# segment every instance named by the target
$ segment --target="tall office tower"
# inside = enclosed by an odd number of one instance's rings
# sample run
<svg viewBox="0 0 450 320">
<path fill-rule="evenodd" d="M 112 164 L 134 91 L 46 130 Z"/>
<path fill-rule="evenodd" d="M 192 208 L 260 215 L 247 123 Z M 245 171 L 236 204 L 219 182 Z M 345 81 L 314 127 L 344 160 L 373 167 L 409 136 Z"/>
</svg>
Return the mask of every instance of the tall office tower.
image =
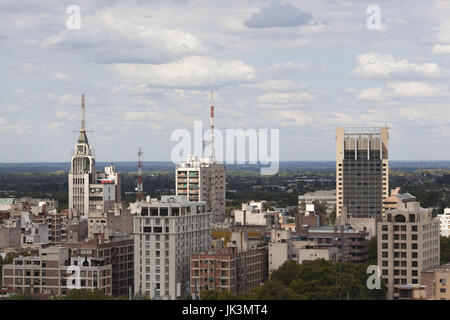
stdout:
<svg viewBox="0 0 450 320">
<path fill-rule="evenodd" d="M 115 171 L 114 165 L 106 166 L 103 171 L 95 172 L 95 160 L 87 138 L 85 126 L 85 110 L 84 95 L 82 95 L 81 102 L 81 128 L 79 137 L 71 161 L 71 168 L 68 175 L 69 195 L 69 214 L 71 218 L 74 217 L 89 218 L 89 231 L 93 225 L 99 224 L 106 224 L 106 211 L 111 210 L 118 210 L 116 204 L 121 203 L 121 175 Z"/>
<path fill-rule="evenodd" d="M 214 161 L 212 157 L 208 158 L 202 158 L 198 159 L 196 155 L 189 155 L 186 162 L 181 163 L 176 169 L 176 195 L 185 195 L 189 201 L 205 201 L 207 210 L 212 213 L 213 222 L 222 222 L 225 220 L 226 210 L 225 197 L 226 199 L 226 177 L 225 166 Z"/>
<path fill-rule="evenodd" d="M 389 179 L 388 149 L 389 127 L 373 128 L 345 128 L 341 127 L 336 129 L 336 191 L 337 217 L 340 217 L 343 207 L 345 207 L 347 214 L 355 218 L 364 217 L 378 217 L 382 215 L 383 209 L 383 201 L 388 197 Z"/>
<path fill-rule="evenodd" d="M 420 208 L 420 203 L 416 201 L 411 201 L 411 195 L 407 194 L 397 194 L 396 196 L 399 200 L 398 205 L 391 208 L 387 208 L 383 217 L 378 217 L 377 228 L 378 241 L 377 248 L 378 256 L 377 263 L 381 270 L 381 276 L 387 281 L 388 293 L 387 295 L 388 299 L 397 299 L 399 296 L 399 289 L 402 285 L 411 284 L 416 285 L 420 284 L 421 271 L 440 265 L 440 249 L 439 218 L 433 218 L 430 211 L 426 209 Z"/>
<path fill-rule="evenodd" d="M 160 202 L 154 199 L 145 201 L 138 201 L 131 206 L 134 222 L 135 284 L 134 289 L 136 294 L 145 295 L 153 299 L 174 299 L 186 296 L 189 292 L 190 283 L 190 255 L 206 251 L 210 248 L 211 235 L 210 228 L 211 213 L 207 211 L 205 202 L 199 201 L 193 202 L 187 201 L 185 196 L 161 196 Z"/>
</svg>

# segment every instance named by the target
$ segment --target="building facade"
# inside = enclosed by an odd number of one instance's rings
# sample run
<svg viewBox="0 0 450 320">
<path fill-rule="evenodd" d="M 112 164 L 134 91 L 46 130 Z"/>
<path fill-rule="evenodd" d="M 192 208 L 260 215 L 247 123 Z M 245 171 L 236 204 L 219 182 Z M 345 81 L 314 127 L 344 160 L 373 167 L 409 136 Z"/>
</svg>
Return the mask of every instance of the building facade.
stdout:
<svg viewBox="0 0 450 320">
<path fill-rule="evenodd" d="M 111 265 L 111 292 L 112 296 L 128 296 L 130 292 L 134 293 L 133 289 L 134 285 L 134 241 L 130 235 L 122 234 L 103 234 L 94 234 L 94 237 L 88 242 L 69 243 L 63 245 L 70 250 L 71 256 L 86 259 L 103 259 L 107 265 Z"/>
<path fill-rule="evenodd" d="M 430 212 L 420 207 L 419 202 L 408 202 L 407 207 L 400 210 L 387 211 L 384 217 L 378 221 L 377 226 L 378 242 L 377 240 L 378 264 L 381 269 L 382 277 L 386 280 L 388 289 L 388 299 L 397 299 L 399 296 L 399 287 L 408 284 L 420 284 L 420 275 L 422 271 L 440 264 L 440 253 L 439 220 L 432 217 Z"/>
<path fill-rule="evenodd" d="M 58 247 L 50 247 L 46 248 L 40 248 L 38 256 L 20 257 L 14 259 L 12 264 L 7 264 L 3 266 L 3 285 L 7 286 L 18 292 L 56 296 L 66 295 L 72 289 L 100 290 L 107 295 L 111 295 L 112 291 L 111 285 L 112 281 L 111 276 L 111 265 L 107 264 L 104 259 L 84 259 L 70 256 L 69 249 Z"/>
<path fill-rule="evenodd" d="M 181 163 L 176 169 L 176 194 L 186 196 L 188 201 L 205 201 L 207 210 L 212 213 L 213 222 L 221 222 L 225 221 L 226 213 L 226 174 L 225 165 L 217 163 L 210 158 L 199 158 L 193 155 L 189 155 L 186 162 Z"/>
<path fill-rule="evenodd" d="M 380 128 L 345 128 L 341 127 L 336 129 L 336 191 L 337 217 L 341 217 L 342 207 L 346 207 L 347 213 L 353 217 L 376 217 L 381 216 L 383 209 L 383 200 L 388 197 L 389 183 L 388 142 L 389 136 L 388 127 Z"/>
<path fill-rule="evenodd" d="M 426 299 L 437 300 L 450 300 L 450 264 L 445 265 L 437 266 L 433 268 L 421 271 L 421 277 L 420 284 L 426 286 Z"/>
<path fill-rule="evenodd" d="M 175 299 L 188 295 L 190 288 L 190 254 L 207 251 L 210 247 L 211 235 L 210 225 L 211 221 L 211 213 L 206 210 L 206 203 L 202 201 L 195 202 L 187 201 L 185 196 L 162 196 L 160 201 L 152 201 L 138 202 L 131 208 L 134 215 L 135 282 L 134 289 L 136 294 L 145 295 L 153 299 Z"/>
<path fill-rule="evenodd" d="M 263 247 L 241 250 L 237 247 L 229 247 L 214 251 L 210 251 L 199 254 L 195 254 L 191 255 L 191 268 L 190 291 L 194 298 L 201 296 L 201 292 L 209 290 L 226 291 L 235 294 L 243 294 L 248 292 L 252 289 L 261 285 L 267 279 L 267 248 Z"/>
</svg>

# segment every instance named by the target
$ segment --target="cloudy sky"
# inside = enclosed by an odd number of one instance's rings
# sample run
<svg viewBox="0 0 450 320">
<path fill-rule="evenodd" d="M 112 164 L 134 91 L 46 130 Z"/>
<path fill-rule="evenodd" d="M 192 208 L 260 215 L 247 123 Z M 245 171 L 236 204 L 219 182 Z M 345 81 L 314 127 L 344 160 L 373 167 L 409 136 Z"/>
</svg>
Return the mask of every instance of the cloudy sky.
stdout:
<svg viewBox="0 0 450 320">
<path fill-rule="evenodd" d="M 271 1 L 212 1 L 178 0 L 166 1 L 54 0 L 29 1 L 1 0 L 0 5 L 0 96 L 0 162 L 60 162 L 69 160 L 79 130 L 80 94 L 85 93 L 88 135 L 98 161 L 134 161 L 138 147 L 143 147 L 146 161 L 170 160 L 171 149 L 177 144 L 169 139 L 174 129 L 183 128 L 193 131 L 193 121 L 202 120 L 207 127 L 209 119 L 210 91 L 214 91 L 214 104 L 216 108 L 216 128 L 223 130 L 235 128 L 278 128 L 280 132 L 280 160 L 335 160 L 335 127 L 343 126 L 390 126 L 390 158 L 394 160 L 450 160 L 450 1 L 391 0 L 367 1 L 359 0 Z M 372 4 L 380 7 L 381 29 L 369 29 L 367 8 Z M 66 11 L 71 4 L 81 9 L 81 29 L 71 29 L 66 26 L 71 14 Z"/>
</svg>

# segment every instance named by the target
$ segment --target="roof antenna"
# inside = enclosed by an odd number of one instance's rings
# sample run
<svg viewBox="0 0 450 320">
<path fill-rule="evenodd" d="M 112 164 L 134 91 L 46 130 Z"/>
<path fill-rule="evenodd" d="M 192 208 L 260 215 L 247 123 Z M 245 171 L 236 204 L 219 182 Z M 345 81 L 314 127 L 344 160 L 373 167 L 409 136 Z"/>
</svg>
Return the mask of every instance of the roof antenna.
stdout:
<svg viewBox="0 0 450 320">
<path fill-rule="evenodd" d="M 81 132 L 85 132 L 85 101 L 84 94 L 82 94 L 81 97 Z"/>
<path fill-rule="evenodd" d="M 211 162 L 213 162 L 215 161 L 214 144 L 214 93 L 212 90 L 210 93 L 211 98 L 210 117 L 211 136 Z"/>
</svg>

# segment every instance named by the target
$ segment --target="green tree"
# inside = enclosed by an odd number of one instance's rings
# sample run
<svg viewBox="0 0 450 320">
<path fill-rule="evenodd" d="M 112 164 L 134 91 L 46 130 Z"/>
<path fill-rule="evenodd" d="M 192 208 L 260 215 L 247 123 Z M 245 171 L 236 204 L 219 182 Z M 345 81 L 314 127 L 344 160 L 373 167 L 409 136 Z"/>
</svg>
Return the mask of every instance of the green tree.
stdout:
<svg viewBox="0 0 450 320">
<path fill-rule="evenodd" d="M 450 237 L 440 237 L 440 256 L 441 264 L 445 264 L 450 262 Z"/>
<path fill-rule="evenodd" d="M 286 286 L 281 282 L 277 280 L 268 280 L 263 286 L 254 288 L 251 292 L 243 296 L 245 299 L 254 300 L 299 300 L 301 297 L 297 294 L 290 288 Z"/>
<path fill-rule="evenodd" d="M 112 297 L 105 294 L 102 290 L 96 289 L 92 291 L 84 289 L 71 289 L 68 294 L 63 297 L 63 300 L 109 300 L 113 299 Z"/>
</svg>

